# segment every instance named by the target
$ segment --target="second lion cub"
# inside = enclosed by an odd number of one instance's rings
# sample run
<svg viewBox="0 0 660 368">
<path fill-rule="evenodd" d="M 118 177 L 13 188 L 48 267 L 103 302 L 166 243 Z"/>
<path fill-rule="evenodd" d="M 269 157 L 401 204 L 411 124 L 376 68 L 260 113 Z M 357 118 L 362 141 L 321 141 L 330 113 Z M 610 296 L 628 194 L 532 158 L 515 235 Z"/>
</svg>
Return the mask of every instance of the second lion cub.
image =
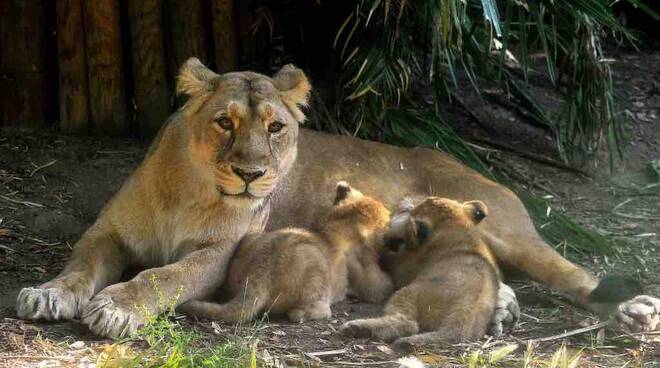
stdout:
<svg viewBox="0 0 660 368">
<path fill-rule="evenodd" d="M 340 328 L 342 332 L 349 335 L 364 337 L 375 337 L 387 341 L 395 340 L 395 347 L 404 351 L 425 343 L 444 342 L 449 343 L 479 339 L 485 334 L 496 307 L 498 291 L 499 273 L 493 256 L 486 244 L 480 240 L 477 226 L 487 215 L 487 208 L 482 202 L 474 201 L 461 203 L 446 198 L 430 197 L 414 208 L 407 208 L 392 217 L 389 245 L 402 248 L 386 262 L 397 287 L 404 286 L 391 297 L 384 309 L 384 317 L 349 321 Z"/>
<path fill-rule="evenodd" d="M 227 304 L 199 301 L 191 301 L 179 307 L 180 312 L 202 318 L 235 322 L 250 320 L 263 309 L 275 314 L 287 313 L 290 320 L 296 322 L 327 318 L 331 316 L 330 304 L 344 298 L 349 288 L 357 291 L 357 296 L 366 299 L 384 300 L 391 292 L 393 288 L 391 280 L 378 266 L 377 256 L 389 221 L 390 214 L 383 204 L 351 187 L 346 182 L 338 182 L 334 206 L 328 215 L 318 221 L 317 232 L 294 228 L 287 228 L 262 234 L 247 235 L 240 243 L 231 261 L 225 287 L 233 297 Z"/>
</svg>

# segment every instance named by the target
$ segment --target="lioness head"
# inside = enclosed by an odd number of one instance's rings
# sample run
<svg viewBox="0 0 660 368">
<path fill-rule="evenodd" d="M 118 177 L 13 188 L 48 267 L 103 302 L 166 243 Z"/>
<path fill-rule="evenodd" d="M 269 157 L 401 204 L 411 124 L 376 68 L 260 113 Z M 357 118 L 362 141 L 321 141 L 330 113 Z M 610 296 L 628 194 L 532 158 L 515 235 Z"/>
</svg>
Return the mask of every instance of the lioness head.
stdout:
<svg viewBox="0 0 660 368">
<path fill-rule="evenodd" d="M 184 120 L 191 126 L 190 149 L 192 158 L 210 172 L 219 191 L 229 198 L 253 199 L 267 197 L 294 163 L 297 152 L 298 124 L 306 118 L 300 108 L 306 105 L 309 92 L 311 87 L 304 73 L 293 66 L 285 66 L 273 77 L 251 72 L 234 72 L 220 75 L 213 72 L 195 58 L 190 58 L 181 68 L 177 83 L 177 92 L 190 97 L 183 109 Z"/>
<path fill-rule="evenodd" d="M 436 197 L 429 197 L 416 206 L 408 200 L 403 201 L 399 209 L 390 222 L 390 232 L 388 236 L 388 248 L 397 251 L 402 244 L 408 250 L 415 250 L 427 242 L 432 241 L 438 237 L 446 236 L 457 231 L 468 235 L 488 215 L 488 209 L 482 201 L 468 201 L 462 203 L 451 199 Z"/>
</svg>

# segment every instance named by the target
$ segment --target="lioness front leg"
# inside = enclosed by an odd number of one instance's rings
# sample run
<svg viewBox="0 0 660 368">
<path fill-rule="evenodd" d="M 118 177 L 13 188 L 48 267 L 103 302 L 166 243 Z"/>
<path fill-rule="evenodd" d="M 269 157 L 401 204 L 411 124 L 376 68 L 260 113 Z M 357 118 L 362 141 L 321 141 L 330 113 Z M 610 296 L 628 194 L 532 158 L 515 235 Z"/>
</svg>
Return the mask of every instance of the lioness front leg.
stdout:
<svg viewBox="0 0 660 368">
<path fill-rule="evenodd" d="M 128 262 L 126 254 L 111 235 L 98 232 L 93 228 L 87 231 L 74 247 L 72 256 L 62 272 L 54 279 L 35 288 L 30 287 L 24 288 L 19 293 L 16 306 L 17 314 L 20 318 L 38 320 L 67 320 L 79 317 L 92 296 L 106 286 L 119 280 Z"/>
<path fill-rule="evenodd" d="M 209 297 L 220 285 L 224 279 L 228 263 L 236 243 L 220 243 L 191 253 L 175 263 L 162 267 L 145 270 L 130 281 L 113 285 L 103 290 L 92 299 L 83 312 L 82 321 L 96 334 L 112 338 L 120 338 L 128 336 L 143 324 L 147 315 L 157 315 L 171 307 L 175 307 L 189 300 Z"/>
</svg>

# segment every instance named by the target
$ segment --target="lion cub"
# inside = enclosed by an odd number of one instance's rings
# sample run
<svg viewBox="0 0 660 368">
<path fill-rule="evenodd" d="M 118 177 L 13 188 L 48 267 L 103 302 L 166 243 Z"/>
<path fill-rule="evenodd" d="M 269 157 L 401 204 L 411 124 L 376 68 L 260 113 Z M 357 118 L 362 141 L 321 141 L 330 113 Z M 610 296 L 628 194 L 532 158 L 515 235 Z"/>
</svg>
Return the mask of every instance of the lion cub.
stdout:
<svg viewBox="0 0 660 368">
<path fill-rule="evenodd" d="M 350 321 L 341 326 L 341 332 L 350 335 L 364 337 L 372 336 L 387 341 L 395 340 L 395 347 L 406 351 L 417 345 L 436 342 L 450 343 L 478 339 L 484 335 L 495 311 L 497 301 L 499 274 L 494 257 L 485 243 L 480 240 L 477 226 L 487 215 L 487 208 L 482 202 L 474 201 L 461 203 L 445 198 L 429 197 L 413 209 L 411 204 L 392 217 L 388 239 L 388 247 L 397 247 L 398 252 L 386 262 L 386 268 L 390 268 L 393 278 L 398 285 L 407 285 L 396 292 L 385 305 L 383 317 Z"/>
<path fill-rule="evenodd" d="M 181 312 L 203 318 L 236 322 L 250 320 L 258 313 L 265 309 L 275 314 L 287 313 L 290 320 L 296 322 L 327 318 L 331 316 L 330 304 L 346 297 L 349 285 L 365 298 L 383 300 L 389 296 L 393 288 L 390 277 L 379 269 L 377 255 L 385 232 L 388 226 L 390 213 L 381 203 L 344 183 L 339 181 L 334 205 L 330 213 L 318 221 L 317 232 L 296 228 L 287 228 L 262 234 L 250 234 L 242 239 L 231 261 L 225 287 L 233 298 L 225 304 L 200 301 L 191 301 L 178 308 Z"/>
</svg>

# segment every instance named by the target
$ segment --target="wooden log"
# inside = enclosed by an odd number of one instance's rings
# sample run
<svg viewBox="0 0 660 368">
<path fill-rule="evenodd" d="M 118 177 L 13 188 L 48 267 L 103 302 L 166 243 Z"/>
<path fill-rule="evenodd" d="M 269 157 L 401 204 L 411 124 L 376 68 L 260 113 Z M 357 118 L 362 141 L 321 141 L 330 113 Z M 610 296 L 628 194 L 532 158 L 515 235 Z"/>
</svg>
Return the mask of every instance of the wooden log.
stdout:
<svg viewBox="0 0 660 368">
<path fill-rule="evenodd" d="M 208 61 L 207 49 L 205 44 L 207 37 L 206 29 L 204 25 L 204 4 L 202 0 L 170 0 L 165 2 L 165 24 L 163 28 L 166 30 L 166 39 L 169 76 L 169 79 L 173 81 L 184 61 L 191 57 L 196 57 L 205 62 Z"/>
<path fill-rule="evenodd" d="M 218 71 L 221 73 L 237 70 L 239 55 L 237 26 L 234 8 L 234 0 L 211 0 L 211 4 L 214 46 L 215 46 L 215 61 Z"/>
<path fill-rule="evenodd" d="M 27 127 L 43 126 L 47 122 L 48 90 L 46 70 L 46 33 L 44 4 L 40 1 L 2 0 L 0 4 L 0 125 L 7 125 Z"/>
<path fill-rule="evenodd" d="M 59 76 L 59 118 L 60 128 L 63 132 L 79 134 L 85 134 L 89 132 L 90 122 L 88 99 L 88 79 L 85 55 L 84 31 L 81 0 L 58 0 L 55 5 L 57 18 L 56 29 L 58 52 Z"/>
<path fill-rule="evenodd" d="M 93 124 L 93 130 L 96 134 L 113 135 L 118 136 L 127 134 L 129 125 L 126 103 L 124 78 L 123 74 L 119 0 L 84 0 L 83 5 L 83 12 L 84 16 L 86 53 L 88 72 L 89 100 L 90 112 Z"/>
<path fill-rule="evenodd" d="M 162 12 L 161 0 L 129 0 L 128 5 L 128 10 L 131 34 L 135 108 L 140 135 L 145 138 L 154 136 L 158 131 L 160 127 L 170 113 L 169 94 L 167 86 L 167 72 L 165 60 L 164 39 L 161 26 Z"/>
</svg>

